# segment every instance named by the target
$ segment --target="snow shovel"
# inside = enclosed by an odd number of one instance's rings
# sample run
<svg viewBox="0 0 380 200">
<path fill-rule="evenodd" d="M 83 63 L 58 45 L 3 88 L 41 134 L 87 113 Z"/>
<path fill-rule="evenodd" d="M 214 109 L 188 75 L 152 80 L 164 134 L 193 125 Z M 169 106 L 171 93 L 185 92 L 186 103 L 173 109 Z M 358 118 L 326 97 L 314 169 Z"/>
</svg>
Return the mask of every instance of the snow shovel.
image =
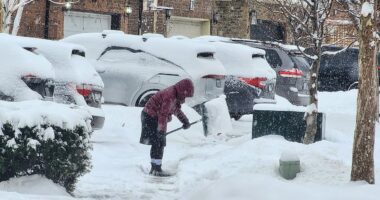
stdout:
<svg viewBox="0 0 380 200">
<path fill-rule="evenodd" d="M 166 133 L 166 135 L 168 135 L 172 133 L 180 130 L 184 128 L 182 127 L 178 128 L 177 128 Z M 189 124 L 192 125 L 193 125 L 197 123 L 202 122 L 202 119 L 198 119 L 200 120 L 195 121 Z"/>
</svg>

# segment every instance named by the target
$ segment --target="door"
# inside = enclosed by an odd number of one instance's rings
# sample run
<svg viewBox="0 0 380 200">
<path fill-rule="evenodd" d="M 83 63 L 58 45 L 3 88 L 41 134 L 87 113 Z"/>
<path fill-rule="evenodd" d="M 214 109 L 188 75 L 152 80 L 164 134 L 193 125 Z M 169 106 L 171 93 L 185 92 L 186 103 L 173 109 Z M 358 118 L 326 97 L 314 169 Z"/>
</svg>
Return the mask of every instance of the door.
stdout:
<svg viewBox="0 0 380 200">
<path fill-rule="evenodd" d="M 210 33 L 210 21 L 206 19 L 191 18 L 179 17 L 171 17 L 171 18 L 168 23 L 167 28 L 167 35 L 168 37 L 173 36 L 180 35 L 192 38 L 204 35 L 209 35 Z"/>
<path fill-rule="evenodd" d="M 98 32 L 102 32 L 104 30 L 110 30 L 111 28 L 112 15 L 99 14 L 82 12 L 67 11 L 69 12 L 65 12 L 64 17 L 64 37 L 80 33 Z"/>
</svg>

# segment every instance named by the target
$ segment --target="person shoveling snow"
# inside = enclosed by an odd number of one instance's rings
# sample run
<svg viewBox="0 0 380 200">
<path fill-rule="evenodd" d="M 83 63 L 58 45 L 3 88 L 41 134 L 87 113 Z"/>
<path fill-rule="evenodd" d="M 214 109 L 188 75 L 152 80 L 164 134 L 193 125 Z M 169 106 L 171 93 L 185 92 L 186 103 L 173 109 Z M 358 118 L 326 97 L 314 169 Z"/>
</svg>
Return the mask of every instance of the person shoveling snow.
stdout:
<svg viewBox="0 0 380 200">
<path fill-rule="evenodd" d="M 149 99 L 144 108 L 141 115 L 142 129 L 140 143 L 147 145 L 151 145 L 150 155 L 151 159 L 151 169 L 149 174 L 156 176 L 170 176 L 170 174 L 161 169 L 163 155 L 166 144 L 166 137 L 167 123 L 171 120 L 173 113 L 183 124 L 182 129 L 188 129 L 191 125 L 188 119 L 181 109 L 181 104 L 185 103 L 185 98 L 189 97 L 193 97 L 194 91 L 194 87 L 192 81 L 189 79 L 184 79 L 174 85 L 156 93 L 156 94 Z"/>
</svg>

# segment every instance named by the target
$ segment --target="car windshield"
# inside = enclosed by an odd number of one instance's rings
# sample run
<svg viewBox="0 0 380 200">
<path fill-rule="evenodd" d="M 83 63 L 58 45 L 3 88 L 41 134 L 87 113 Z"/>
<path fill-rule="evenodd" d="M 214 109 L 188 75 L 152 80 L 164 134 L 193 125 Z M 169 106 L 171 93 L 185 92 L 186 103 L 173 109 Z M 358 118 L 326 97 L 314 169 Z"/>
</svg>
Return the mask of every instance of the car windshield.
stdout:
<svg viewBox="0 0 380 200">
<path fill-rule="evenodd" d="M 290 55 L 290 56 L 292 60 L 295 64 L 295 66 L 299 68 L 301 70 L 305 72 L 308 72 L 310 70 L 310 66 L 308 62 L 304 56 L 300 55 Z"/>
</svg>

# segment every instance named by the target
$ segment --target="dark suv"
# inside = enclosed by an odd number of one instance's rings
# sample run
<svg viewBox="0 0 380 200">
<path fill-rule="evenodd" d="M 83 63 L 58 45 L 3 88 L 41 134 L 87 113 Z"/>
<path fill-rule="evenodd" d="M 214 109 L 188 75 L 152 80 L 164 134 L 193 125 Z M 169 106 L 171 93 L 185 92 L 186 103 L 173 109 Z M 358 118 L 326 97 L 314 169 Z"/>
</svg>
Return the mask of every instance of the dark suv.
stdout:
<svg viewBox="0 0 380 200">
<path fill-rule="evenodd" d="M 296 105 L 300 105 L 304 106 L 309 104 L 310 99 L 308 86 L 310 77 L 310 66 L 308 62 L 300 50 L 296 46 L 288 45 L 283 45 L 278 43 L 272 42 L 264 42 L 252 40 L 233 40 L 236 42 L 247 45 L 253 47 L 265 50 L 266 54 L 266 58 L 271 67 L 276 71 L 277 75 L 276 90 L 276 94 L 285 98 L 289 100 L 292 104 Z"/>
<path fill-rule="evenodd" d="M 347 50 L 337 53 L 328 54 L 322 55 L 321 59 L 321 63 L 319 72 L 318 83 L 318 91 L 341 91 L 353 89 L 357 88 L 358 80 L 358 66 L 359 48 L 348 48 Z M 325 52 L 328 51 L 335 52 L 339 51 L 343 49 L 343 47 L 331 46 L 323 46 L 321 51 Z M 380 66 L 380 54 L 377 55 L 378 71 Z M 311 53 L 311 49 L 306 49 L 305 52 L 307 53 Z"/>
</svg>

